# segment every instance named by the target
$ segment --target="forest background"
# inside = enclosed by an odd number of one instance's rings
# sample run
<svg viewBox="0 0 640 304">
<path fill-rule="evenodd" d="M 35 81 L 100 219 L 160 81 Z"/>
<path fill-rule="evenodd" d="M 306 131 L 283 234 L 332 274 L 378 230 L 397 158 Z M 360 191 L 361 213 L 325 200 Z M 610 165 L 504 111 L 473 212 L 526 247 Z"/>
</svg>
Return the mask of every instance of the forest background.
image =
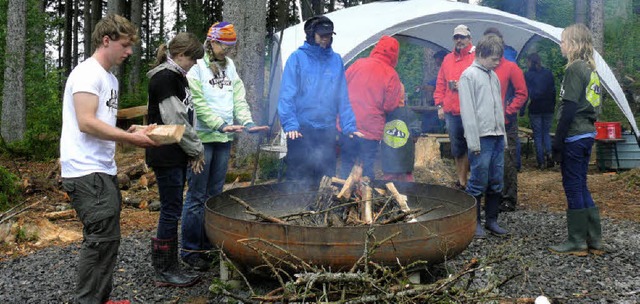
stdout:
<svg viewBox="0 0 640 304">
<path fill-rule="evenodd" d="M 255 120 L 262 124 L 268 123 L 266 97 L 269 90 L 278 89 L 277 85 L 271 86 L 269 78 L 272 36 L 284 28 L 300 23 L 312 16 L 374 1 L 358 0 L 104 0 L 0 0 L 0 71 L 0 98 L 2 102 L 0 128 L 0 154 L 36 160 L 50 160 L 58 157 L 61 123 L 62 96 L 66 78 L 74 67 L 92 54 L 89 36 L 94 26 L 101 17 L 109 13 L 116 13 L 124 16 L 140 27 L 141 43 L 134 47 L 134 54 L 120 67 L 114 71 L 120 82 L 119 108 L 146 105 L 148 80 L 145 75 L 155 58 L 157 47 L 171 38 L 176 32 L 187 31 L 203 37 L 212 22 L 224 20 L 234 22 L 240 40 L 232 54 L 247 89 L 247 95 Z M 640 104 L 640 45 L 640 0 L 479 0 L 478 5 L 488 6 L 560 27 L 579 22 L 587 24 L 595 34 L 596 48 L 610 66 L 625 91 L 633 112 L 637 114 Z M 397 69 L 406 88 L 415 88 L 425 82 L 425 70 L 431 59 L 422 47 L 403 43 Z M 536 47 L 542 58 L 544 65 L 552 69 L 558 86 L 566 63 L 557 45 L 549 41 L 543 41 Z M 14 185 L 17 178 L 6 168 L 0 166 L 0 211 L 10 207 L 19 191 Z M 235 148 L 234 166 L 251 165 L 258 138 L 241 135 Z M 600 120 L 627 122 L 609 96 L 605 100 Z M 520 126 L 529 126 L 526 116 L 519 120 Z M 526 72 L 525 56 L 521 56 L 520 67 Z M 367 50 L 360 55 L 369 55 Z"/>
</svg>

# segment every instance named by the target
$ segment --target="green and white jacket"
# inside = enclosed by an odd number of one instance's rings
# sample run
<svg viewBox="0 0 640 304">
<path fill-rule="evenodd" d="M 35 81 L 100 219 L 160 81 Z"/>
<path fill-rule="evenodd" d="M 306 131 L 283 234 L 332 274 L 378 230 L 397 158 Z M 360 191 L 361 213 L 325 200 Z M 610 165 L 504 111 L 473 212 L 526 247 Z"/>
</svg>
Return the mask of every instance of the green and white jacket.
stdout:
<svg viewBox="0 0 640 304">
<path fill-rule="evenodd" d="M 246 93 L 243 83 L 238 74 L 233 61 L 227 57 L 227 64 L 225 70 L 221 69 L 219 75 L 214 75 L 210 67 L 210 63 L 207 53 L 204 58 L 197 60 L 196 64 L 190 70 L 187 75 L 196 115 L 195 129 L 203 143 L 218 142 L 228 142 L 233 140 L 234 133 L 224 133 L 219 131 L 224 125 L 233 125 L 234 121 L 243 126 L 253 125 L 250 109 L 245 97 Z"/>
</svg>

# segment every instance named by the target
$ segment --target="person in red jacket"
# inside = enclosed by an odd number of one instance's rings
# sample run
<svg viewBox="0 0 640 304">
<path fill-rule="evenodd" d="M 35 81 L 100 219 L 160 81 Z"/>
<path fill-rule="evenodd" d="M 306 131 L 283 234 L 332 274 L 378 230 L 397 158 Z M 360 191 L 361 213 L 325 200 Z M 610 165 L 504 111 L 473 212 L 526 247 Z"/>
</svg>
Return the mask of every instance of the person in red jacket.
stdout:
<svg viewBox="0 0 640 304">
<path fill-rule="evenodd" d="M 507 141 L 506 150 L 504 154 L 504 183 L 502 195 L 502 201 L 500 205 L 500 211 L 514 211 L 516 208 L 518 187 L 516 158 L 517 154 L 518 129 L 517 116 L 518 112 L 526 103 L 528 96 L 528 92 L 525 79 L 524 74 L 517 64 L 503 57 L 495 70 L 499 80 L 501 88 L 501 94 L 503 102 L 503 108 L 505 112 L 505 126 L 507 134 Z M 503 42 L 504 48 L 504 39 L 500 31 L 496 27 L 491 27 L 484 31 L 484 35 L 493 34 L 497 35 Z"/>
<path fill-rule="evenodd" d="M 386 120 L 386 114 L 396 109 L 403 98 L 402 84 L 395 68 L 398 62 L 399 50 L 399 44 L 396 39 L 388 36 L 382 36 L 372 51 L 369 57 L 358 59 L 347 69 L 346 74 L 350 103 L 355 115 L 357 129 L 365 136 L 361 137 L 349 137 L 342 135 L 340 140 L 341 148 L 341 165 L 340 176 L 346 179 L 358 157 L 362 163 L 364 176 L 368 176 L 371 180 L 375 180 L 374 163 Z"/>
<path fill-rule="evenodd" d="M 458 81 L 463 71 L 472 64 L 475 58 L 474 47 L 471 40 L 471 32 L 467 26 L 460 24 L 453 31 L 454 51 L 446 55 L 441 66 L 438 74 L 434 96 L 435 105 L 438 107 L 438 116 L 441 120 L 445 119 L 451 145 L 451 153 L 455 160 L 458 179 L 456 185 L 461 191 L 465 189 L 469 173 L 469 162 L 467 156 L 467 146 L 461 119 L 460 116 L 460 103 L 458 93 Z"/>
</svg>

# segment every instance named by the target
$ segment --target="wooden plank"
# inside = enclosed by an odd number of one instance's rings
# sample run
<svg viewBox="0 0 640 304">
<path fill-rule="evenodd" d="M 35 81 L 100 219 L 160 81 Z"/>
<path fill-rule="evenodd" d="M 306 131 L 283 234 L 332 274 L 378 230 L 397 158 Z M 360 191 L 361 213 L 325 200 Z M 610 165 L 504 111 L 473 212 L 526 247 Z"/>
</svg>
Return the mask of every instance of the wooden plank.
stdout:
<svg viewBox="0 0 640 304">
<path fill-rule="evenodd" d="M 121 109 L 118 110 L 117 115 L 117 119 L 123 119 L 125 120 L 143 116 L 147 115 L 147 107 L 146 105 L 144 106 L 139 106 Z"/>
</svg>

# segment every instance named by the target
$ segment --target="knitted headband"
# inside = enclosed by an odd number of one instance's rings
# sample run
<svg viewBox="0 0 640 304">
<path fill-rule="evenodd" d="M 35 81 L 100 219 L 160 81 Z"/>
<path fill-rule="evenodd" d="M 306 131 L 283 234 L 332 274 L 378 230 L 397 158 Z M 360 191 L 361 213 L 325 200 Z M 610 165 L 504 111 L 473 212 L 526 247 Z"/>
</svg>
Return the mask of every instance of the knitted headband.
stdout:
<svg viewBox="0 0 640 304">
<path fill-rule="evenodd" d="M 207 40 L 214 40 L 226 45 L 235 45 L 237 38 L 234 28 L 233 24 L 226 22 L 215 22 L 210 28 L 207 34 Z"/>
</svg>

